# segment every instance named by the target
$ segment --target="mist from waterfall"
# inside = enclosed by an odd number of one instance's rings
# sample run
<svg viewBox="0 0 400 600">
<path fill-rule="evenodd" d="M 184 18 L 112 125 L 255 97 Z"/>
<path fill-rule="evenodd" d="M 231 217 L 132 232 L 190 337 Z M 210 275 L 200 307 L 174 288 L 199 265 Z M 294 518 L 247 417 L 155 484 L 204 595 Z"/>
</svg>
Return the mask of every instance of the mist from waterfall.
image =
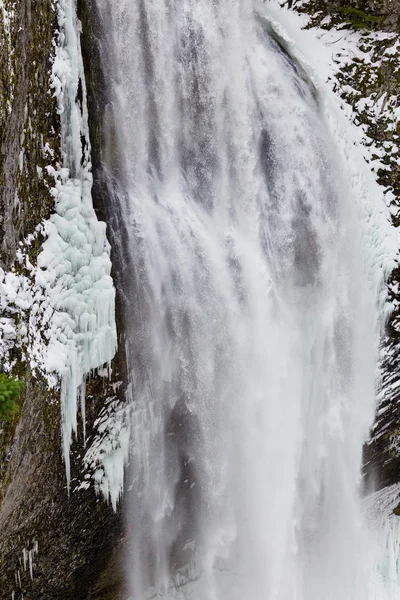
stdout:
<svg viewBox="0 0 400 600">
<path fill-rule="evenodd" d="M 96 0 L 103 31 L 102 50 L 103 68 L 111 89 L 103 125 L 108 141 L 103 154 L 115 216 L 113 237 L 118 238 L 123 258 L 118 275 L 124 294 L 123 313 L 130 385 L 131 423 L 128 514 L 129 556 L 127 564 L 132 600 L 179 598 L 201 600 L 366 600 L 374 548 L 363 515 L 360 496 L 362 448 L 374 415 L 378 315 L 363 255 L 362 230 L 346 175 L 320 111 L 317 93 L 301 68 L 271 33 L 268 22 L 249 0 Z"/>
</svg>

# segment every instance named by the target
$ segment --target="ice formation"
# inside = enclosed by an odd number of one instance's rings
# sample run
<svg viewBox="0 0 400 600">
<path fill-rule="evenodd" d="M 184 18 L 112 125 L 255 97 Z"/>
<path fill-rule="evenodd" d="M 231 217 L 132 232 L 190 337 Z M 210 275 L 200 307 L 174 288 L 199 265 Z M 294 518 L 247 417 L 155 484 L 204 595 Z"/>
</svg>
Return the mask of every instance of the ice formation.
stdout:
<svg viewBox="0 0 400 600">
<path fill-rule="evenodd" d="M 111 277 L 110 248 L 106 238 L 106 225 L 98 220 L 94 211 L 91 196 L 92 181 L 88 121 L 85 83 L 79 36 L 79 28 L 74 0 L 59 0 L 58 11 L 59 32 L 51 84 L 56 98 L 61 119 L 63 166 L 59 169 L 48 168 L 55 181 L 52 192 L 55 200 L 55 211 L 46 226 L 47 238 L 43 245 L 43 250 L 38 259 L 38 271 L 36 275 L 36 284 L 42 287 L 51 301 L 50 337 L 44 366 L 48 372 L 56 372 L 61 378 L 61 396 L 64 457 L 69 481 L 69 450 L 72 432 L 76 431 L 78 397 L 82 397 L 82 418 L 85 419 L 84 402 L 85 376 L 94 369 L 110 362 L 116 351 L 115 291 Z M 78 93 L 79 86 L 82 91 L 82 105 Z"/>
<path fill-rule="evenodd" d="M 27 359 L 33 369 L 38 368 L 47 376 L 50 385 L 61 384 L 62 437 L 68 484 L 70 479 L 70 463 L 69 452 L 72 435 L 77 428 L 77 412 L 80 399 L 83 420 L 85 420 L 85 378 L 93 370 L 110 362 L 116 351 L 115 291 L 111 277 L 110 247 L 106 237 L 106 225 L 97 219 L 92 202 L 91 193 L 92 181 L 85 81 L 80 47 L 79 28 L 74 0 L 60 0 L 57 5 L 59 30 L 55 46 L 55 55 L 51 80 L 51 88 L 56 100 L 61 121 L 63 164 L 47 166 L 47 172 L 55 180 L 51 192 L 54 198 L 55 211 L 48 221 L 38 226 L 34 235 L 40 233 L 46 238 L 35 266 L 31 265 L 26 252 L 20 251 L 16 259 L 30 272 L 30 276 L 1 272 L 0 292 L 2 308 L 11 315 L 2 320 L 1 348 L 4 354 L 14 343 L 27 346 Z M 21 324 L 15 329 L 13 314 L 22 314 Z M 28 247 L 34 236 L 25 243 Z M 78 91 L 79 87 L 82 92 L 80 101 Z"/>
<path fill-rule="evenodd" d="M 93 484 L 97 493 L 102 494 L 105 499 L 110 501 L 113 509 L 117 511 L 117 505 L 124 489 L 124 472 L 129 454 L 129 440 L 130 436 L 129 421 L 129 409 L 125 406 L 121 406 L 120 401 L 115 397 L 111 397 L 101 411 L 94 425 L 94 437 L 88 441 L 88 449 L 84 457 L 84 465 L 86 473 L 84 480 L 78 484 L 78 489 L 84 489 Z"/>
</svg>

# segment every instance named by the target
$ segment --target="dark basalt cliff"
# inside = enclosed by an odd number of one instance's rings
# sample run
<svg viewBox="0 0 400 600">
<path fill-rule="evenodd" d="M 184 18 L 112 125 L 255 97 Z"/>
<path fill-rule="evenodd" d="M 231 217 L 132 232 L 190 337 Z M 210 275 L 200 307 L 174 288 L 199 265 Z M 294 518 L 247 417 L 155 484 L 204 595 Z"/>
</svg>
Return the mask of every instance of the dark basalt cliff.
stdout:
<svg viewBox="0 0 400 600">
<path fill-rule="evenodd" d="M 55 160 L 59 155 L 59 122 L 53 99 L 49 93 L 49 73 L 51 69 L 50 57 L 53 49 L 52 42 L 55 23 L 55 15 L 50 0 L 22 0 L 13 7 L 15 3 L 5 1 L 4 10 L 10 10 L 14 16 L 9 20 L 0 13 L 0 199 L 1 238 L 0 253 L 2 265 L 7 268 L 13 264 L 18 243 L 31 233 L 39 222 L 50 214 L 53 202 L 43 178 L 38 177 L 37 167 L 44 168 L 49 162 L 46 149 L 46 143 L 53 149 Z"/>
</svg>

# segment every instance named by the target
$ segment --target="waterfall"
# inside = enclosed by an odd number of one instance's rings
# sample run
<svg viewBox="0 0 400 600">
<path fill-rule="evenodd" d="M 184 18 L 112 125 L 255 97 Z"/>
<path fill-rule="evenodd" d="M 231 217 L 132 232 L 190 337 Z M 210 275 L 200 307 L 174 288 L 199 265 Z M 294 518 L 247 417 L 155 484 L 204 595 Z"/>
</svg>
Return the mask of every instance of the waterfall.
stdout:
<svg viewBox="0 0 400 600">
<path fill-rule="evenodd" d="M 115 218 L 112 225 L 121 253 L 118 278 L 123 290 L 123 315 L 128 365 L 131 426 L 127 521 L 130 542 L 127 566 L 132 598 L 193 598 L 197 600 L 366 600 L 374 550 L 360 500 L 362 448 L 374 415 L 378 313 L 364 248 L 362 226 L 344 164 L 338 154 L 319 106 L 318 95 L 298 62 L 287 51 L 251 0 L 95 0 L 102 28 L 101 53 L 109 97 L 104 116 L 104 171 Z"/>
</svg>

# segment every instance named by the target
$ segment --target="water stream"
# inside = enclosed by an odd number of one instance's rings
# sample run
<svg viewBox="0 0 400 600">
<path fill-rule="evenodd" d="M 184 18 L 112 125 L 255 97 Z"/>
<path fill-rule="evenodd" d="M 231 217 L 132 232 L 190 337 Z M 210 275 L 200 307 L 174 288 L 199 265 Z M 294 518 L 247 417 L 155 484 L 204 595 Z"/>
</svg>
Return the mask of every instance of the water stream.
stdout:
<svg viewBox="0 0 400 600">
<path fill-rule="evenodd" d="M 124 258 L 118 275 L 123 284 L 132 416 L 130 449 L 128 529 L 131 550 L 127 565 L 132 598 L 193 598 L 197 600 L 366 600 L 373 551 L 360 500 L 362 446 L 374 417 L 377 315 L 363 258 L 362 231 L 346 177 L 320 110 L 317 94 L 299 65 L 288 55 L 250 0 L 96 0 L 103 30 L 103 68 L 112 91 L 105 119 L 110 193 L 118 218 Z"/>
</svg>

